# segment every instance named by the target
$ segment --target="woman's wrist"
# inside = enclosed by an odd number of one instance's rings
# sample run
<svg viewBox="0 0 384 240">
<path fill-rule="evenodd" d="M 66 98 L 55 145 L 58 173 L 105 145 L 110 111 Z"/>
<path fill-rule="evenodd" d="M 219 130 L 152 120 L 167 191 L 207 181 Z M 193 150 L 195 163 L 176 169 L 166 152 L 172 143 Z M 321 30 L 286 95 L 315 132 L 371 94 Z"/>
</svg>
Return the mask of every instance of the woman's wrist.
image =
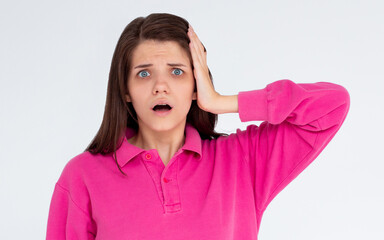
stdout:
<svg viewBox="0 0 384 240">
<path fill-rule="evenodd" d="M 210 106 L 206 111 L 216 114 L 231 113 L 237 113 L 238 111 L 238 95 L 221 95 L 219 94 L 215 99 L 215 100 L 211 102 Z"/>
</svg>

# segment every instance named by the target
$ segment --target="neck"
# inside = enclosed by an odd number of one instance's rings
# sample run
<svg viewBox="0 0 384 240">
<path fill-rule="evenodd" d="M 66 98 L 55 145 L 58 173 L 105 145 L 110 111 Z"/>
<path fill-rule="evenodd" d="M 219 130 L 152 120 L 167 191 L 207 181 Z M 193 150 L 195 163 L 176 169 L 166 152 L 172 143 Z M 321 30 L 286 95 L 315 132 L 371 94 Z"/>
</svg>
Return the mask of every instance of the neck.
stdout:
<svg viewBox="0 0 384 240">
<path fill-rule="evenodd" d="M 164 131 L 155 131 L 151 129 L 143 127 L 139 128 L 138 133 L 127 141 L 138 147 L 146 150 L 155 149 L 157 150 L 162 159 L 170 159 L 177 151 L 179 149 L 184 145 L 185 139 L 185 133 L 184 135 L 185 127 L 185 123 L 181 124 L 170 130 Z"/>
</svg>

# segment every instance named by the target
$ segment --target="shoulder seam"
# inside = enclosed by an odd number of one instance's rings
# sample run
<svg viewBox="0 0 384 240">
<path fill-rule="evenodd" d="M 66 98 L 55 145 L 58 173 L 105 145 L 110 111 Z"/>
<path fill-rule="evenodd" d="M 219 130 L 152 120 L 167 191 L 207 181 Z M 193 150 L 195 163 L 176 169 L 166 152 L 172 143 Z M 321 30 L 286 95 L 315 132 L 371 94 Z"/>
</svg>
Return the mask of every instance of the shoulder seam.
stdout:
<svg viewBox="0 0 384 240">
<path fill-rule="evenodd" d="M 249 180 L 252 181 L 252 179 L 250 173 L 251 169 L 250 168 L 250 161 L 248 158 L 248 156 L 243 147 L 241 143 L 240 144 L 239 136 L 235 136 L 239 144 L 241 150 L 243 154 L 242 155 L 241 157 L 243 164 L 244 162 L 248 170 L 248 172 L 247 174 L 249 178 Z M 255 189 L 253 189 L 252 190 L 254 194 L 255 204 L 255 208 L 258 212 L 259 210 L 259 208 L 257 202 L 257 198 L 256 191 L 253 190 Z M 246 131 L 247 131 L 249 126 L 253 125 L 255 124 L 252 124 L 250 125 L 249 124 L 245 130 Z M 253 183 L 251 182 L 250 182 L 251 188 L 253 188 Z M 256 151 L 257 145 L 256 143 L 255 147 L 254 151 Z M 258 129 L 260 127 L 256 125 L 255 125 Z M 255 157 L 257 157 L 256 154 Z M 237 135 L 237 131 L 236 134 Z M 240 130 L 241 132 L 241 129 Z"/>
<path fill-rule="evenodd" d="M 69 190 L 68 190 L 62 186 L 57 182 L 56 185 L 68 194 L 69 197 L 73 204 L 88 218 L 91 219 L 90 217 L 85 210 L 80 207 L 73 199 L 71 194 L 70 194 Z"/>
</svg>

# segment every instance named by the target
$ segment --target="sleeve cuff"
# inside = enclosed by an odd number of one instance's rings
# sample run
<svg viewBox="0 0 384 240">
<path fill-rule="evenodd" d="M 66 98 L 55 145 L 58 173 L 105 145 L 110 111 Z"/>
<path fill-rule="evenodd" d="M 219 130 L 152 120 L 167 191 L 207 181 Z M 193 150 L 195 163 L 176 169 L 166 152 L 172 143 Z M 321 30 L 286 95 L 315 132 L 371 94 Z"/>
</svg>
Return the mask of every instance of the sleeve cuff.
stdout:
<svg viewBox="0 0 384 240">
<path fill-rule="evenodd" d="M 268 112 L 267 106 L 268 102 L 267 95 L 267 88 L 260 89 L 249 91 L 243 91 L 239 92 L 238 97 L 238 111 L 241 122 L 254 121 L 262 121 L 267 120 Z"/>
</svg>

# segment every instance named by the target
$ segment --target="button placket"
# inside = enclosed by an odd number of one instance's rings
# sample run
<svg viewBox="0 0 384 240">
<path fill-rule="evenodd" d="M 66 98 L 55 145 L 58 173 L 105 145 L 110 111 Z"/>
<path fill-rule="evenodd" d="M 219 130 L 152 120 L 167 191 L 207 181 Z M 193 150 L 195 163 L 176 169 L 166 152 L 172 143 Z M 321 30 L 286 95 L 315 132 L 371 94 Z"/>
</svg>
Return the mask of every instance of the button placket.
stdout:
<svg viewBox="0 0 384 240">
<path fill-rule="evenodd" d="M 162 183 L 164 198 L 164 205 L 166 213 L 176 212 L 181 210 L 180 195 L 178 183 L 177 178 L 177 174 L 179 161 L 176 159 L 167 171 L 167 176 L 169 177 L 164 177 L 162 178 L 163 184 Z"/>
<path fill-rule="evenodd" d="M 150 176 L 151 177 L 160 200 L 161 204 L 164 204 L 163 191 L 161 184 L 162 186 L 162 180 L 161 176 L 162 170 L 157 158 L 158 158 L 157 154 L 154 150 L 149 150 L 145 152 L 141 155 L 143 162 Z"/>
<path fill-rule="evenodd" d="M 145 165 L 154 182 L 157 192 L 162 203 L 164 208 L 164 213 L 169 213 L 176 212 L 181 210 L 180 195 L 178 183 L 177 178 L 177 174 L 179 162 L 177 158 L 175 161 L 170 161 L 170 163 L 166 166 L 162 163 L 160 158 L 155 150 L 151 150 L 145 152 L 142 156 Z M 173 156 L 176 158 L 178 156 Z"/>
</svg>

